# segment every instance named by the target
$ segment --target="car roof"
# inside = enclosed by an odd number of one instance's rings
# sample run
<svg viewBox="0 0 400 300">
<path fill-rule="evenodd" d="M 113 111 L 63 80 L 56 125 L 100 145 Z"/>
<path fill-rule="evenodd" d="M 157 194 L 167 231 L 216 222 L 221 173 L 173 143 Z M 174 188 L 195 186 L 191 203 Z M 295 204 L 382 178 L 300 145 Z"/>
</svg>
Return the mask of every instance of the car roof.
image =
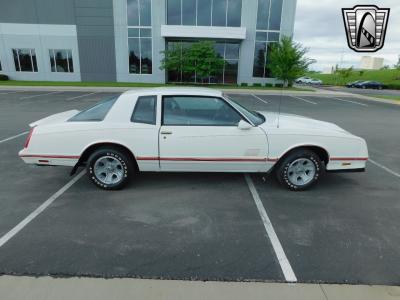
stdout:
<svg viewBox="0 0 400 300">
<path fill-rule="evenodd" d="M 222 91 L 215 89 L 210 88 L 192 87 L 158 87 L 154 88 L 143 88 L 130 90 L 125 92 L 124 94 L 129 95 L 141 96 L 148 95 L 194 95 L 205 96 L 220 97 L 223 95 Z"/>
</svg>

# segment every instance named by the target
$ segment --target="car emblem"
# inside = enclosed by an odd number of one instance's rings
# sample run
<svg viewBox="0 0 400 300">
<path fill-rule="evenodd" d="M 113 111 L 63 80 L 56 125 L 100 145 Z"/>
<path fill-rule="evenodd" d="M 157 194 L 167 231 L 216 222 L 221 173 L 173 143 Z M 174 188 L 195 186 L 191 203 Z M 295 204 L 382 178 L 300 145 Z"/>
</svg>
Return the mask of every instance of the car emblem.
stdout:
<svg viewBox="0 0 400 300">
<path fill-rule="evenodd" d="M 358 5 L 351 8 L 343 8 L 342 12 L 346 33 L 348 45 L 350 48 L 357 52 L 373 52 L 377 51 L 383 47 L 390 10 L 389 8 L 379 8 L 374 5 Z"/>
</svg>

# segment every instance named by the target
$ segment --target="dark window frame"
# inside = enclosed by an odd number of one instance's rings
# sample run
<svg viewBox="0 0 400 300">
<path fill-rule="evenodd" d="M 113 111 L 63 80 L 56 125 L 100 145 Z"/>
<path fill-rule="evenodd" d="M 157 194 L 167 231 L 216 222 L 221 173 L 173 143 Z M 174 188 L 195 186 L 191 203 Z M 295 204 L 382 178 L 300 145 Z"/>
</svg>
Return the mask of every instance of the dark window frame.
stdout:
<svg viewBox="0 0 400 300">
<path fill-rule="evenodd" d="M 20 72 L 37 73 L 38 71 L 38 66 L 37 61 L 36 52 L 35 48 L 12 48 L 13 59 L 16 72 Z M 24 55 L 25 54 L 21 54 L 21 50 L 29 50 L 29 55 L 31 66 L 31 70 L 22 70 L 23 68 L 21 64 L 21 59 L 20 55 Z M 17 67 L 17 63 L 18 61 L 18 65 Z"/>
<path fill-rule="evenodd" d="M 164 99 L 167 97 L 177 97 L 175 98 L 184 97 L 190 97 L 205 98 L 218 99 L 220 100 L 227 105 L 235 112 L 240 116 L 241 120 L 242 120 L 252 125 L 253 125 L 244 115 L 235 108 L 227 101 L 222 97 L 214 96 L 192 95 L 193 94 L 183 95 L 176 95 L 170 94 L 172 95 L 163 95 L 161 98 L 161 126 L 177 126 L 181 127 L 185 126 L 196 127 L 237 127 L 238 125 L 239 124 L 233 125 L 216 124 L 212 125 L 206 124 L 202 125 L 202 124 L 198 125 L 178 124 L 164 124 Z"/>
<path fill-rule="evenodd" d="M 135 106 L 131 115 L 130 122 L 135 123 L 141 124 L 156 125 L 157 123 L 157 99 L 158 99 L 157 95 L 147 95 L 145 96 L 139 96 L 136 101 Z M 155 99 L 154 112 L 153 120 L 152 122 L 140 121 L 135 121 L 134 118 L 135 112 L 137 112 L 138 108 L 138 104 L 141 99 L 145 98 L 148 97 L 152 97 Z"/>
</svg>

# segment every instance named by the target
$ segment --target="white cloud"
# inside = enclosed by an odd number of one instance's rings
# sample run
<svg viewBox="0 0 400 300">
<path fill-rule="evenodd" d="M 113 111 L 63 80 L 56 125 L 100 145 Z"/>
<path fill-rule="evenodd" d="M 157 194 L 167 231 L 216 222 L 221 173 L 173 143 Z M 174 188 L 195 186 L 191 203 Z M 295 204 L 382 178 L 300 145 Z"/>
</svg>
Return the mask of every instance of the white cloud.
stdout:
<svg viewBox="0 0 400 300">
<path fill-rule="evenodd" d="M 371 55 L 385 58 L 384 64 L 392 65 L 396 63 L 400 54 L 400 2 L 396 0 L 365 1 L 359 0 L 298 0 L 295 27 L 294 39 L 310 49 L 308 56 L 311 58 L 317 59 L 317 63 L 312 66 L 312 68 L 318 70 L 338 64 L 342 64 L 344 67 L 351 66 L 358 67 L 361 57 L 365 55 Z M 384 48 L 377 52 L 372 54 L 358 53 L 353 51 L 348 48 L 342 16 L 341 8 L 351 7 L 358 4 L 374 4 L 380 7 L 387 7 L 391 8 Z"/>
</svg>

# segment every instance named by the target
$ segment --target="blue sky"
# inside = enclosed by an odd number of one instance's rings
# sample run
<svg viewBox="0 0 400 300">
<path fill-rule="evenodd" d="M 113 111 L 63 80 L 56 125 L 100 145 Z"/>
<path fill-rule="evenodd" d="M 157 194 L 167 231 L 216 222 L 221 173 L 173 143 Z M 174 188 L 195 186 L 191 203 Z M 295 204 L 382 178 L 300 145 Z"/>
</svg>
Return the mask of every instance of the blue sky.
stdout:
<svg viewBox="0 0 400 300">
<path fill-rule="evenodd" d="M 400 0 L 363 1 L 355 0 L 297 0 L 297 9 L 295 25 L 294 39 L 310 49 L 308 56 L 318 61 L 310 69 L 322 70 L 336 64 L 340 64 L 344 67 L 352 66 L 358 67 L 362 56 L 367 55 L 385 58 L 384 64 L 391 66 L 396 63 L 400 54 Z M 345 8 L 352 7 L 358 4 L 363 4 L 367 5 L 372 4 L 382 8 L 391 8 L 384 48 L 377 52 L 370 54 L 364 54 L 355 52 L 348 48 L 343 23 L 341 8 Z"/>
</svg>

